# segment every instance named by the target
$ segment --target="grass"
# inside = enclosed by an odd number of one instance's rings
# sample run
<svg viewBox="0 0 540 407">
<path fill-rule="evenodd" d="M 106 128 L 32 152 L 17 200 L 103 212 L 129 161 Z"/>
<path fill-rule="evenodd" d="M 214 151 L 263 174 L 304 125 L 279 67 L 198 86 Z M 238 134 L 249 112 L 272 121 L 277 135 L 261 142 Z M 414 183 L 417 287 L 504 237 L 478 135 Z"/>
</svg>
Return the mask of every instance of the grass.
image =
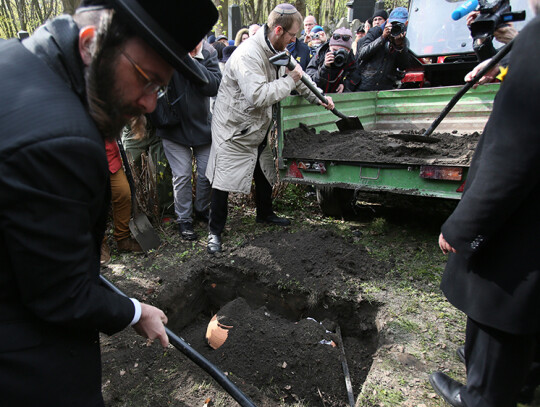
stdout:
<svg viewBox="0 0 540 407">
<path fill-rule="evenodd" d="M 357 405 L 366 406 L 401 406 L 405 399 L 405 398 L 402 392 L 398 390 L 386 388 L 380 385 L 370 384 L 362 393 L 362 394 L 357 402 Z"/>
</svg>

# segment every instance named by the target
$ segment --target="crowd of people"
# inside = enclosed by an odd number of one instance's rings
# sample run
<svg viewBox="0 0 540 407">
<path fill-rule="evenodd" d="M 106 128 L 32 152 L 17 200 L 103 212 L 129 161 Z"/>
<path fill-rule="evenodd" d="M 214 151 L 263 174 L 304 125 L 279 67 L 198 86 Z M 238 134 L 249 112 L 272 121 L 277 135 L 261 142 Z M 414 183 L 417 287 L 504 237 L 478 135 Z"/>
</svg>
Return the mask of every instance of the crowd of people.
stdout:
<svg viewBox="0 0 540 407">
<path fill-rule="evenodd" d="M 203 39 L 219 16 L 211 0 L 192 1 L 189 6 L 168 0 L 122 2 L 114 0 L 84 0 L 73 16 L 64 15 L 50 20 L 26 40 L 0 41 L 0 124 L 6 137 L 0 137 L 0 311 L 0 387 L 3 405 L 102 407 L 99 332 L 111 334 L 131 326 L 142 336 L 168 346 L 165 313 L 153 306 L 116 294 L 99 283 L 100 263 L 107 263 L 108 248 L 104 236 L 112 196 L 114 235 L 118 249 L 141 251 L 128 229 L 131 199 L 117 141 L 123 129 L 154 128 L 172 170 L 174 209 L 181 239 L 196 240 L 193 217 L 208 223 L 207 252 L 213 254 L 222 251 L 222 236 L 227 219 L 229 192 L 249 193 L 255 183 L 256 223 L 288 226 L 291 221 L 274 213 L 271 187 L 277 178 L 269 135 L 276 124 L 276 104 L 294 92 L 331 111 L 335 107 L 331 96 L 322 104 L 301 80 L 305 71 L 322 94 L 392 89 L 408 64 L 407 9 L 399 6 L 390 12 L 378 11 L 353 33 L 343 26 L 327 34 L 312 15 L 304 19 L 293 4 L 276 5 L 264 25 L 253 24 L 240 30 L 233 41 L 223 35 Z M 540 112 L 537 104 L 540 20 L 537 16 L 519 35 L 508 27 L 498 34 L 506 40 L 516 39 L 492 113 L 472 161 L 462 200 L 442 228 L 438 245 L 450 256 L 441 287 L 451 303 L 467 314 L 466 342 L 460 353 L 467 367 L 467 384 L 461 384 L 439 371 L 429 377 L 434 388 L 450 406 L 509 407 L 529 398 L 539 382 L 540 266 L 538 255 L 540 149 L 536 119 Z M 287 49 L 298 63 L 293 70 L 273 65 L 268 58 Z M 540 1 L 530 0 L 532 11 L 539 13 Z M 470 81 L 482 64 L 466 77 Z"/>
</svg>

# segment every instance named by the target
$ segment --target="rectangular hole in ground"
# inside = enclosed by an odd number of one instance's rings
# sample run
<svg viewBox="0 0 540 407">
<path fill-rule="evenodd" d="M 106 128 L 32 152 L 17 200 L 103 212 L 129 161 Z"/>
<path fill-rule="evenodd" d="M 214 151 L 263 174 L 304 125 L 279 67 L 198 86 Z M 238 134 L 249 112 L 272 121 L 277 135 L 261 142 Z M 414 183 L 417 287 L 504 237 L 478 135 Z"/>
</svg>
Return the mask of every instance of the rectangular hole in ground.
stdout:
<svg viewBox="0 0 540 407">
<path fill-rule="evenodd" d="M 269 399 L 290 404 L 301 401 L 314 405 L 343 406 L 348 400 L 339 346 L 333 347 L 331 342 L 338 343 L 335 326 L 340 325 L 355 397 L 359 393 L 372 363 L 372 358 L 377 346 L 377 330 L 375 324 L 377 306 L 366 302 L 337 301 L 328 297 L 295 292 L 285 287 L 270 286 L 240 272 L 232 267 L 215 269 L 208 269 L 173 295 L 174 303 L 169 305 L 169 326 L 205 357 L 223 371 L 245 392 L 248 387 L 251 395 L 255 387 L 260 392 L 254 399 Z M 209 322 L 217 312 L 222 325 L 232 326 L 223 345 L 215 350 L 209 346 L 205 336 Z"/>
</svg>

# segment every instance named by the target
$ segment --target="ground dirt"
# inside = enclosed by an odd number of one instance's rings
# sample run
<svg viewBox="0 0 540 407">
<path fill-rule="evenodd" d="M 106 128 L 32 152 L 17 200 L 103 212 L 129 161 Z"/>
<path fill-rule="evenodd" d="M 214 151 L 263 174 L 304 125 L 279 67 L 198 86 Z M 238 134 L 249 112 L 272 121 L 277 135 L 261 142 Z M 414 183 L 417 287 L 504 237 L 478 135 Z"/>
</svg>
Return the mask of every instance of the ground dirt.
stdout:
<svg viewBox="0 0 540 407">
<path fill-rule="evenodd" d="M 322 131 L 317 135 L 313 130 L 302 126 L 285 133 L 283 156 L 285 158 L 316 159 L 325 160 L 396 164 L 431 164 L 465 166 L 469 165 L 479 138 L 479 133 L 465 134 L 435 133 L 428 139 L 436 142 L 416 141 L 408 141 L 406 137 L 407 133 L 415 135 L 418 140 L 422 140 L 420 132 L 405 132 L 391 135 L 380 132 L 370 132 L 361 130 L 344 132 L 332 132 Z"/>
<path fill-rule="evenodd" d="M 275 202 L 278 211 L 292 219 L 292 225 L 284 228 L 255 224 L 253 204 L 249 199 L 233 196 L 230 203 L 230 215 L 224 239 L 224 253 L 214 256 L 206 254 L 206 224 L 195 225 L 201 237 L 197 242 L 182 241 L 173 223 L 165 224 L 159 229 L 163 244 L 159 249 L 144 255 L 114 253 L 112 262 L 102 273 L 129 295 L 162 308 L 169 317 L 168 327 L 220 369 L 258 406 L 349 406 L 340 347 L 339 326 L 356 406 L 444 406 L 427 381 L 429 372 L 441 370 L 462 381 L 466 370 L 455 355 L 455 349 L 463 343 L 465 317 L 445 300 L 438 287 L 445 259 L 436 246 L 439 226 L 455 205 L 446 201 L 394 198 L 383 201 L 373 196 L 362 197 L 354 217 L 345 220 L 322 217 L 310 188 L 288 185 L 282 188 Z M 238 405 L 207 373 L 172 346 L 164 350 L 158 343 L 150 344 L 129 329 L 110 337 L 102 336 L 103 370 L 103 392 L 107 406 L 175 406 L 202 407 L 209 398 L 213 406 L 233 406 Z M 224 344 L 216 350 L 211 349 L 205 339 L 207 325 L 216 313 L 221 323 L 232 327 Z"/>
</svg>

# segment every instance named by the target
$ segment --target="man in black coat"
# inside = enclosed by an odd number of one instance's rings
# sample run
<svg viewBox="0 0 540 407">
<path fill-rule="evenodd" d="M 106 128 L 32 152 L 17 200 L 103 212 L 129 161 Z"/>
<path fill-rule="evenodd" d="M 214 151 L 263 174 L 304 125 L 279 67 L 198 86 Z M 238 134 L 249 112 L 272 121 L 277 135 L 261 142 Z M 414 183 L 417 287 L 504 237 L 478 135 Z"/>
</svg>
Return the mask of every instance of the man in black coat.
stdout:
<svg viewBox="0 0 540 407">
<path fill-rule="evenodd" d="M 217 19 L 217 12 L 210 1 L 178 5 L 172 0 L 143 1 L 132 9 L 133 1 L 113 0 L 105 6 L 101 0 L 85 1 L 74 17 L 64 15 L 48 22 L 26 40 L 13 39 L 0 43 L 0 129 L 0 300 L 0 403 L 3 407 L 20 406 L 56 407 L 61 406 L 102 406 L 99 332 L 112 334 L 130 325 L 140 334 L 150 339 L 159 339 L 163 346 L 169 346 L 163 323 L 167 320 L 162 310 L 113 293 L 99 283 L 100 251 L 109 203 L 108 167 L 103 138 L 117 137 L 127 120 L 154 110 L 158 94 L 170 80 L 174 67 L 191 73 L 191 65 L 182 49 L 192 49 Z M 178 16 L 184 13 L 190 17 L 186 24 L 178 24 Z M 196 80 L 198 70 L 190 75 Z"/>
<path fill-rule="evenodd" d="M 441 287 L 449 301 L 467 315 L 465 354 L 467 370 L 467 386 L 462 385 L 440 372 L 431 375 L 430 380 L 436 391 L 452 406 L 484 407 L 515 406 L 524 385 L 533 390 L 539 378 L 529 375 L 539 354 L 540 314 L 540 240 L 537 235 L 540 228 L 540 136 L 538 129 L 540 80 L 537 69 L 540 63 L 540 51 L 537 40 L 540 35 L 540 18 L 536 17 L 518 36 L 514 45 L 507 74 L 496 98 L 492 113 L 477 147 L 470 169 L 463 196 L 457 208 L 444 224 L 439 239 L 441 249 L 450 255 L 443 277 Z"/>
<path fill-rule="evenodd" d="M 159 100 L 157 110 L 150 115 L 150 119 L 154 118 L 157 130 L 156 134 L 163 139 L 163 148 L 172 171 L 174 203 L 178 226 L 181 237 L 186 240 L 194 240 L 198 238 L 193 226 L 192 216 L 194 211 L 196 217 L 207 222 L 210 203 L 211 186 L 205 175 L 212 140 L 211 127 L 210 98 L 217 95 L 222 76 L 215 49 L 202 40 L 190 54 L 197 62 L 208 81 L 204 86 L 192 83 L 179 72 L 175 72 L 171 81 L 168 94 Z M 192 158 L 196 159 L 197 174 L 195 203 L 192 198 Z M 172 121 L 163 127 L 155 118 L 161 109 L 166 116 L 171 116 Z"/>
<path fill-rule="evenodd" d="M 372 27 L 363 39 L 363 42 L 356 55 L 358 63 L 357 73 L 360 75 L 359 85 L 352 90 L 357 91 L 389 90 L 392 89 L 399 78 L 397 69 L 405 70 L 410 65 L 410 58 L 408 50 L 408 41 L 406 37 L 406 26 L 408 22 L 408 11 L 403 7 L 398 7 L 392 11 L 386 22 L 381 26 L 376 26 Z M 396 28 L 401 26 L 402 30 L 398 32 Z"/>
</svg>

